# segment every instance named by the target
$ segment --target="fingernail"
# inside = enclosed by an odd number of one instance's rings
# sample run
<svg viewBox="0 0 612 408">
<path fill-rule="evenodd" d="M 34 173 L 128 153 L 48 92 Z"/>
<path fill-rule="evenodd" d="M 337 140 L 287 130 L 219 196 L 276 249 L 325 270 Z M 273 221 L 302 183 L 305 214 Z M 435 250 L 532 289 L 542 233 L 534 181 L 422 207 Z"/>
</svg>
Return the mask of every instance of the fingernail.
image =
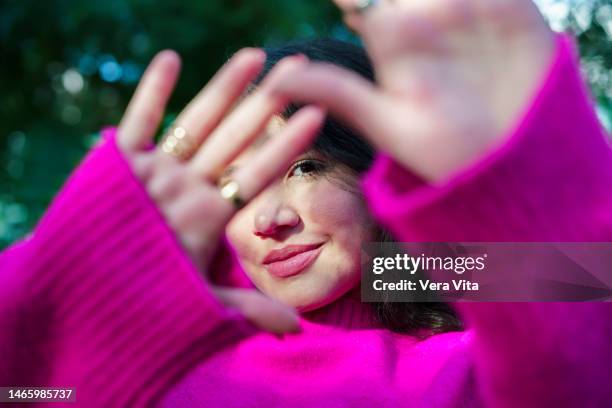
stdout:
<svg viewBox="0 0 612 408">
<path fill-rule="evenodd" d="M 266 53 L 263 49 L 259 48 L 251 48 L 253 54 L 253 58 L 255 58 L 258 60 L 265 61 L 267 57 Z"/>
<path fill-rule="evenodd" d="M 294 68 L 295 67 L 301 66 L 309 62 L 308 58 L 303 54 L 296 54 L 284 58 L 282 61 L 284 62 L 284 65 Z"/>
<path fill-rule="evenodd" d="M 266 54 L 264 50 L 260 48 L 250 47 L 246 47 L 248 48 L 243 48 L 234 53 L 230 60 L 234 60 L 239 59 L 237 60 L 246 59 L 250 60 L 253 59 L 262 62 L 266 60 Z"/>
<path fill-rule="evenodd" d="M 156 69 L 160 68 L 166 73 L 171 73 L 176 72 L 180 69 L 181 63 L 181 59 L 179 55 L 176 51 L 169 49 L 158 52 L 155 56 L 153 60 L 150 65 L 157 67 Z"/>
<path fill-rule="evenodd" d="M 180 58 L 179 54 L 175 51 L 171 49 L 161 50 L 155 57 L 156 59 L 158 58 L 162 59 L 171 58 L 178 60 L 180 60 Z"/>
<path fill-rule="evenodd" d="M 327 111 L 323 106 L 317 105 L 308 105 L 302 108 L 303 114 L 315 116 L 317 119 L 324 120 L 326 115 L 327 115 Z"/>
<path fill-rule="evenodd" d="M 309 59 L 306 55 L 302 53 L 299 53 L 292 56 L 292 58 L 294 58 L 299 61 L 304 62 L 308 62 L 309 60 Z"/>
</svg>

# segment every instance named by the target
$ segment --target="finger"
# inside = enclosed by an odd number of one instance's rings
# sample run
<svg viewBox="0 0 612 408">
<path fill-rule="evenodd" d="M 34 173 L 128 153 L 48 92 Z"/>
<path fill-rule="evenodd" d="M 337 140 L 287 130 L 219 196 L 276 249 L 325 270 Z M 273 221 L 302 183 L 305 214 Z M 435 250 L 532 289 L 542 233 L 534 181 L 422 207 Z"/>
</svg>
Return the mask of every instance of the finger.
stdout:
<svg viewBox="0 0 612 408">
<path fill-rule="evenodd" d="M 400 0 L 374 0 L 369 2 L 364 0 L 332 0 L 340 10 L 346 14 L 359 14 L 363 15 L 369 13 L 375 9 L 382 7 L 388 7 L 390 4 L 398 2 Z M 411 1 L 416 1 L 414 0 L 408 0 Z"/>
<path fill-rule="evenodd" d="M 134 152 L 145 148 L 151 141 L 160 122 L 167 102 L 174 88 L 180 69 L 180 57 L 174 51 L 166 50 L 157 54 L 146 70 L 127 109 L 120 123 L 118 131 L 118 145 L 125 152 Z"/>
<path fill-rule="evenodd" d="M 431 104 L 423 104 L 418 99 L 412 100 L 405 96 L 397 97 L 383 93 L 371 83 L 351 71 L 328 64 L 310 64 L 295 75 L 301 79 L 296 81 L 288 77 L 277 83 L 274 91 L 282 93 L 288 98 L 298 102 L 315 104 L 327 108 L 330 112 L 370 141 L 377 149 L 387 152 L 401 161 L 407 168 L 423 160 L 423 146 L 430 146 L 434 136 L 438 137 L 436 127 L 440 126 L 439 120 L 431 115 Z M 402 148 L 401 156 L 398 151 L 398 145 Z"/>
<path fill-rule="evenodd" d="M 348 27 L 359 34 L 362 33 L 365 23 L 370 17 L 372 15 L 388 9 L 393 0 L 373 0 L 365 9 L 362 4 L 366 4 L 365 0 L 334 0 L 335 3 L 343 13 L 343 20 Z"/>
<path fill-rule="evenodd" d="M 412 46 L 418 46 L 420 41 L 430 42 L 428 37 L 435 36 L 437 31 L 444 33 L 450 32 L 454 34 L 453 30 L 469 25 L 473 26 L 477 23 L 474 18 L 476 0 L 396 0 L 392 2 L 386 1 L 380 6 L 373 7 L 372 11 L 363 15 L 360 32 L 366 42 L 372 43 L 386 41 L 387 37 L 395 35 L 403 41 Z M 485 0 L 489 4 L 498 3 L 495 1 Z M 381 41 L 380 36 L 386 39 Z"/>
<path fill-rule="evenodd" d="M 265 144 L 249 164 L 237 170 L 232 178 L 240 185 L 240 197 L 244 200 L 250 200 L 264 188 L 290 165 L 291 161 L 309 145 L 317 134 L 325 118 L 325 114 L 322 109 L 314 107 L 305 107 L 292 116 L 283 130 L 271 141 Z M 181 196 L 165 209 L 165 213 L 173 228 L 178 231 L 192 229 L 194 225 L 206 219 L 205 228 L 206 233 L 199 231 L 196 237 L 183 234 L 182 241 L 189 248 L 202 248 L 210 245 L 202 245 L 202 241 L 210 243 L 218 240 L 218 236 L 236 211 L 236 207 L 228 201 L 223 199 L 217 189 L 213 190 L 213 194 L 219 194 L 216 200 L 211 199 L 210 191 L 205 189 L 194 189 L 190 194 Z M 197 264 L 205 265 L 212 254 L 210 250 L 206 254 L 190 252 Z M 164 201 L 158 194 L 171 195 L 173 191 L 164 190 L 172 186 L 162 185 L 156 198 L 160 201 Z M 216 217 L 207 217 L 211 214 L 216 214 Z M 157 194 L 154 190 L 150 194 Z"/>
<path fill-rule="evenodd" d="M 333 114 L 371 142 L 377 149 L 385 152 L 396 159 L 403 167 L 412 169 L 428 180 L 439 181 L 441 170 L 456 169 L 470 157 L 475 157 L 482 144 L 465 142 L 453 136 L 460 128 L 461 132 L 474 134 L 474 140 L 492 132 L 492 125 L 483 130 L 483 108 L 473 115 L 466 115 L 462 105 L 462 98 L 448 99 L 432 97 L 424 98 L 402 94 L 396 95 L 389 92 L 384 94 L 367 81 L 356 74 L 336 66 L 321 64 L 311 64 L 296 74 L 300 81 L 287 78 L 277 84 L 275 89 L 294 101 L 316 104 L 325 107 Z M 445 165 L 432 165 L 431 154 L 435 150 L 437 161 Z"/>
<path fill-rule="evenodd" d="M 369 139 L 378 147 L 388 151 L 392 145 L 385 140 L 389 133 L 394 118 L 389 113 L 394 110 L 393 103 L 372 84 L 354 72 L 329 64 L 323 64 L 313 63 L 303 68 L 292 77 L 286 77 L 275 84 L 274 92 L 279 92 L 289 99 L 297 102 L 315 104 L 326 107 L 329 111 Z M 299 81 L 294 80 L 294 77 L 299 77 Z"/>
<path fill-rule="evenodd" d="M 227 164 L 231 161 L 266 128 L 272 116 L 282 109 L 285 103 L 284 98 L 277 94 L 273 94 L 267 91 L 278 76 L 290 75 L 291 72 L 307 62 L 303 55 L 284 58 L 268 75 L 258 90 L 251 95 L 234 110 L 212 133 L 205 141 L 191 161 L 190 166 L 200 176 L 214 182 Z"/>
<path fill-rule="evenodd" d="M 246 201 L 250 200 L 287 169 L 293 160 L 309 146 L 317 135 L 325 119 L 325 111 L 319 107 L 307 106 L 295 113 L 287 123 L 286 127 L 277 135 L 262 146 L 253 159 L 235 171 L 231 178 L 240 186 L 241 198 Z"/>
<path fill-rule="evenodd" d="M 251 289 L 229 288 L 214 286 L 211 288 L 215 294 L 225 305 L 236 308 L 250 321 L 256 326 L 266 331 L 280 334 L 287 333 L 296 333 L 300 331 L 299 320 L 298 313 L 292 308 L 276 300 L 267 297 L 260 293 Z"/>
<path fill-rule="evenodd" d="M 199 146 L 202 142 L 218 124 L 243 93 L 245 89 L 256 77 L 262 69 L 266 56 L 263 50 L 255 48 L 246 48 L 237 52 L 218 72 L 178 116 L 175 123 L 187 130 L 195 146 Z"/>
</svg>

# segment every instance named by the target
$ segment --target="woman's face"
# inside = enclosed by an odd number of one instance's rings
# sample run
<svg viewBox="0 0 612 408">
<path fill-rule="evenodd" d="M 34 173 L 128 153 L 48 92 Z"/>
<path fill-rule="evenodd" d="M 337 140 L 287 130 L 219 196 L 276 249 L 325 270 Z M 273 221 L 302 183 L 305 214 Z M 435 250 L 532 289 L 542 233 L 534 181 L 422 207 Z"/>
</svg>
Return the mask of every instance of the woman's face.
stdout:
<svg viewBox="0 0 612 408">
<path fill-rule="evenodd" d="M 357 175 L 352 174 L 343 166 L 328 160 L 314 151 L 309 151 L 296 159 L 281 177 L 235 215 L 227 227 L 227 236 L 236 251 L 243 268 L 254 284 L 264 293 L 302 311 L 312 310 L 330 303 L 357 285 L 360 280 L 360 262 L 361 244 L 373 238 L 374 225 L 359 194 Z M 230 167 L 238 167 L 258 151 L 254 147 L 235 160 Z M 268 128 L 267 137 L 274 137 L 284 122 L 276 122 L 281 124 Z"/>
</svg>

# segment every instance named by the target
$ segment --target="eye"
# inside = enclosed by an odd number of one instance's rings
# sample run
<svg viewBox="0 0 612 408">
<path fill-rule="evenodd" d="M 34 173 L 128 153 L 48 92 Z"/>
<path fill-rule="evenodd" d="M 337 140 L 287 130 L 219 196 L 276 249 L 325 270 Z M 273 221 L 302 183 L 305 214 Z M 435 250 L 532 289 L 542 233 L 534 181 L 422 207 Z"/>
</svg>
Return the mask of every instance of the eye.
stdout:
<svg viewBox="0 0 612 408">
<path fill-rule="evenodd" d="M 299 177 L 314 175 L 322 171 L 325 167 L 325 163 L 318 160 L 309 159 L 305 159 L 299 161 L 294 164 L 288 172 L 286 177 L 288 178 L 296 176 Z"/>
</svg>

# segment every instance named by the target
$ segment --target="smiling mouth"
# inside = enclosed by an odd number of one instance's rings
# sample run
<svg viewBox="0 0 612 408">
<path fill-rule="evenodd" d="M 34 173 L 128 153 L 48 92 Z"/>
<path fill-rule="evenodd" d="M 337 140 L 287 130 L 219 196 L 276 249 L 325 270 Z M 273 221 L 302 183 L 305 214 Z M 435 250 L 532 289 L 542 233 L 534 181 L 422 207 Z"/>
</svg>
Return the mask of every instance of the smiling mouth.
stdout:
<svg viewBox="0 0 612 408">
<path fill-rule="evenodd" d="M 308 245 L 292 245 L 279 250 L 271 251 L 262 262 L 268 272 L 277 277 L 284 278 L 296 275 L 308 268 L 317 258 L 322 250 L 323 243 Z"/>
</svg>

